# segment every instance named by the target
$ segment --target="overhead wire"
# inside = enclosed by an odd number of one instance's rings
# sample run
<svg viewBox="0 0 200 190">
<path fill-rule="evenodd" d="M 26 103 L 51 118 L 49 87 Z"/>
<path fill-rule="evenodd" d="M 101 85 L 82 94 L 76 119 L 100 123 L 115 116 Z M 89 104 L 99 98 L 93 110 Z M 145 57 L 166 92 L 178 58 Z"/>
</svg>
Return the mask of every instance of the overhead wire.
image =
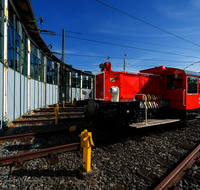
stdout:
<svg viewBox="0 0 200 190">
<path fill-rule="evenodd" d="M 200 63 L 200 61 L 196 61 L 198 62 L 195 62 L 187 66 L 182 70 L 184 70 L 189 67 L 198 63 Z"/>
<path fill-rule="evenodd" d="M 138 41 L 126 39 L 117 38 L 109 37 L 98 35 L 87 34 L 80 32 L 76 32 L 65 30 L 66 33 L 71 33 L 79 35 L 85 35 L 89 36 L 98 37 L 110 39 L 119 40 L 131 42 L 146 44 L 151 45 L 166 47 L 181 49 L 196 51 L 200 51 L 196 49 L 186 48 L 180 47 L 167 45 L 161 44 L 160 44 L 145 42 Z"/>
<path fill-rule="evenodd" d="M 95 0 L 98 2 L 117 11 L 124 14 L 137 20 L 146 24 L 159 30 L 171 35 L 187 42 L 197 46 L 200 47 L 200 45 L 190 41 L 181 37 L 177 35 L 167 31 L 161 28 L 147 22 L 134 16 L 127 13 L 123 11 L 109 5 L 98 0 Z"/>
<path fill-rule="evenodd" d="M 67 37 L 81 40 L 93 42 L 104 44 L 117 46 L 129 48 L 140 50 L 153 52 L 165 54 L 179 56 L 187 57 L 196 58 L 200 58 L 200 57 L 191 56 L 187 55 L 178 54 L 169 52 L 165 52 L 161 51 L 148 49 L 136 47 L 124 45 L 112 43 L 100 41 L 87 39 L 83 38 L 80 38 L 66 35 L 64 36 Z M 62 36 L 62 34 L 55 33 L 54 35 Z M 34 30 L 36 31 L 34 32 L 39 32 L 39 29 L 38 31 Z"/>
<path fill-rule="evenodd" d="M 193 60 L 189 61 L 184 61 L 170 60 L 166 60 L 152 59 L 136 58 L 132 58 L 126 57 L 126 59 L 131 60 L 137 60 L 150 61 L 154 61 L 169 62 L 174 62 L 185 63 L 189 63 L 194 62 L 194 60 L 192 61 Z M 74 56 L 89 57 L 99 58 L 103 58 L 107 59 L 108 57 L 108 56 L 103 56 L 91 55 L 75 54 L 70 54 L 66 53 L 64 54 L 70 56 Z M 117 57 L 109 56 L 110 57 L 108 58 L 115 59 L 122 59 L 122 57 Z M 62 55 L 62 53 L 60 52 L 52 52 L 60 55 Z"/>
<path fill-rule="evenodd" d="M 200 57 L 191 56 L 187 55 L 178 54 L 174 53 L 166 52 L 155 50 L 148 49 L 144 48 L 142 48 L 131 46 L 124 45 L 112 43 L 100 41 L 87 39 L 83 38 L 81 38 L 70 36 L 65 35 L 65 37 L 76 39 L 87 41 L 99 43 L 104 44 L 117 46 L 129 48 L 140 50 L 153 52 L 165 54 L 179 56 L 187 57 L 196 58 L 200 58 Z"/>
</svg>

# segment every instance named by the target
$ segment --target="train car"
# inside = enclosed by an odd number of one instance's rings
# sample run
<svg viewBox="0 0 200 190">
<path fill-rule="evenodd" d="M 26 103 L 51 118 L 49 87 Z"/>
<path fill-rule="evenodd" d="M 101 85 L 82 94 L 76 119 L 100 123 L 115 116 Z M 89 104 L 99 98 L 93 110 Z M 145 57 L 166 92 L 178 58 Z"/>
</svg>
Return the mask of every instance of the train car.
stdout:
<svg viewBox="0 0 200 190">
<path fill-rule="evenodd" d="M 111 62 L 105 62 L 104 64 L 100 64 L 101 72 L 95 75 L 95 100 L 89 100 L 86 109 L 86 113 L 91 116 L 100 120 L 98 121 L 109 121 L 116 122 L 121 124 L 128 125 L 135 123 L 140 123 L 145 121 L 147 126 L 147 120 L 150 118 L 161 120 L 160 118 L 166 118 L 169 123 L 172 119 L 181 120 L 192 119 L 198 117 L 200 105 L 200 73 L 162 66 L 144 70 L 142 70 L 138 73 L 120 72 L 111 71 Z"/>
</svg>

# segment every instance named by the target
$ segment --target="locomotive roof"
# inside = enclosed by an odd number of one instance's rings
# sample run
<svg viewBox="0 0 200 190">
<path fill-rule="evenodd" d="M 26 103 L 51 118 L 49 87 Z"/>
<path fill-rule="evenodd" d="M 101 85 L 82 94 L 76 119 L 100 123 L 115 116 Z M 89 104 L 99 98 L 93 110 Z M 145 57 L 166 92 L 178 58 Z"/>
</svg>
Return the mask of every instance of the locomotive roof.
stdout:
<svg viewBox="0 0 200 190">
<path fill-rule="evenodd" d="M 184 72 L 186 76 L 187 75 L 191 75 L 200 77 L 200 72 L 199 72 L 184 70 L 176 68 L 167 67 L 163 66 L 159 66 L 159 67 L 150 68 L 145 70 L 141 70 L 140 73 L 145 73 L 149 74 L 148 73 L 160 75 L 163 75 L 169 72 L 165 72 L 168 70 L 172 72 L 169 73 L 176 71 L 176 73 L 180 72 Z"/>
<path fill-rule="evenodd" d="M 185 74 L 188 75 L 193 75 L 200 76 L 200 73 L 198 72 L 192 71 L 184 70 Z"/>
</svg>

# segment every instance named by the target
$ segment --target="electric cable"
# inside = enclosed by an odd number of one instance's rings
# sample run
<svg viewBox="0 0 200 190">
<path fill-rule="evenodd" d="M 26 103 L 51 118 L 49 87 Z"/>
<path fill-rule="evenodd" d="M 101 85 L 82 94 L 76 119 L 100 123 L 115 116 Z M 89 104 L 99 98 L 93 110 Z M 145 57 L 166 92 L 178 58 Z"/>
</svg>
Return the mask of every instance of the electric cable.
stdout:
<svg viewBox="0 0 200 190">
<path fill-rule="evenodd" d="M 181 37 L 165 30 L 160 28 L 161 27 L 158 27 L 143 20 L 129 14 L 116 8 L 109 5 L 98 0 L 95 0 L 98 2 L 117 11 L 126 15 L 135 19 L 148 25 L 157 29 L 173 36 L 185 41 L 197 46 L 200 47 L 200 45 L 197 44 Z"/>
<path fill-rule="evenodd" d="M 65 30 L 66 34 L 67 32 L 70 33 L 71 33 L 79 35 L 85 35 L 89 36 L 98 37 L 110 39 L 119 40 L 125 41 L 138 43 L 152 45 L 166 47 L 181 49 L 196 51 L 200 51 L 196 49 L 194 49 L 186 48 L 174 46 L 161 44 L 151 43 L 138 41 L 125 39 L 117 38 L 103 36 L 97 35 L 88 34 L 80 32 L 76 32 L 70 31 Z"/>
<path fill-rule="evenodd" d="M 130 48 L 140 50 L 153 52 L 165 54 L 178 56 L 189 57 L 196 58 L 200 58 L 200 57 L 191 56 L 179 54 L 174 53 L 166 52 L 155 50 L 148 49 L 136 47 L 123 45 L 119 44 L 112 43 L 100 41 L 95 40 L 91 40 L 83 38 L 81 38 L 70 36 L 65 35 L 65 37 L 76 39 L 87 41 L 99 43 L 110 45 L 112 45 L 122 47 Z"/>
<path fill-rule="evenodd" d="M 186 63 L 190 63 L 195 61 L 185 61 L 169 60 L 164 60 L 152 59 L 136 58 L 132 58 L 126 57 L 126 59 L 131 60 L 137 60 L 150 61 L 154 61 L 169 62 L 175 62 Z M 76 56 L 87 57 L 102 58 L 106 58 L 107 60 L 107 56 L 103 56 L 91 55 L 75 54 L 71 54 L 65 53 L 65 55 L 72 56 Z M 122 59 L 122 57 L 114 57 L 110 56 L 112 57 L 109 56 L 110 58 L 115 59 Z M 62 55 L 62 53 L 58 52 L 53 52 L 51 53 L 55 53 L 59 55 Z"/>
</svg>

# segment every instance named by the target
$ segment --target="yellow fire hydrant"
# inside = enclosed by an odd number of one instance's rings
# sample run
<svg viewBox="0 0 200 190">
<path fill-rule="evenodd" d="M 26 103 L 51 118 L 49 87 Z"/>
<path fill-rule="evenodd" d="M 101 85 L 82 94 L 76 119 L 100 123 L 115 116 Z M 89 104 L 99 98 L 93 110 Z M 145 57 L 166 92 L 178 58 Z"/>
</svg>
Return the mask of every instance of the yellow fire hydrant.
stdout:
<svg viewBox="0 0 200 190">
<path fill-rule="evenodd" d="M 85 172 L 89 172 L 91 169 L 91 146 L 95 146 L 93 142 L 92 135 L 92 133 L 91 132 L 87 132 L 87 130 L 85 130 L 78 136 L 81 137 L 80 143 L 82 148 L 83 148 L 83 168 L 87 171 Z"/>
<path fill-rule="evenodd" d="M 65 107 L 65 101 L 63 99 L 63 107 Z"/>
<path fill-rule="evenodd" d="M 59 105 L 57 103 L 55 109 L 54 107 L 55 120 L 55 124 L 58 124 L 58 119 Z"/>
</svg>

